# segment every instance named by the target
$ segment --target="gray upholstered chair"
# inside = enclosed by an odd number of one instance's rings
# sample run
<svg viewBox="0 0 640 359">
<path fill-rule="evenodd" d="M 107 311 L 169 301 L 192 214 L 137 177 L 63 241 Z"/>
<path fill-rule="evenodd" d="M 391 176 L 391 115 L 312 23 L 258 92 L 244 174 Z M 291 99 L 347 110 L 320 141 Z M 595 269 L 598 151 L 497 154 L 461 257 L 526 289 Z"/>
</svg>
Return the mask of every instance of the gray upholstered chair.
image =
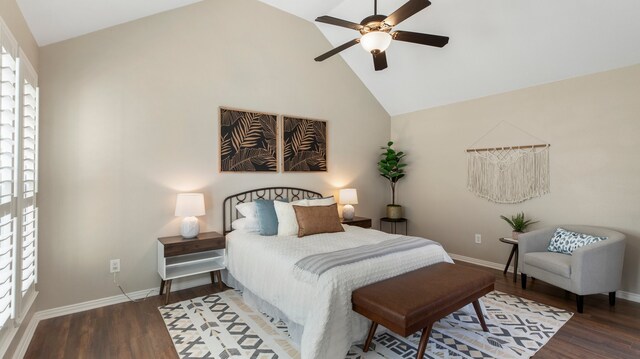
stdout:
<svg viewBox="0 0 640 359">
<path fill-rule="evenodd" d="M 616 231 L 600 227 L 570 225 L 540 229 L 519 235 L 519 253 L 522 288 L 526 289 L 527 276 L 541 280 L 569 291 L 577 295 L 577 311 L 582 314 L 583 308 L 584 295 L 603 293 L 609 293 L 609 301 L 611 306 L 615 305 L 615 292 L 620 287 L 625 245 L 625 235 Z M 559 227 L 570 231 L 599 236 L 605 236 L 609 239 L 578 248 L 570 255 L 546 251 L 555 230 Z"/>
</svg>

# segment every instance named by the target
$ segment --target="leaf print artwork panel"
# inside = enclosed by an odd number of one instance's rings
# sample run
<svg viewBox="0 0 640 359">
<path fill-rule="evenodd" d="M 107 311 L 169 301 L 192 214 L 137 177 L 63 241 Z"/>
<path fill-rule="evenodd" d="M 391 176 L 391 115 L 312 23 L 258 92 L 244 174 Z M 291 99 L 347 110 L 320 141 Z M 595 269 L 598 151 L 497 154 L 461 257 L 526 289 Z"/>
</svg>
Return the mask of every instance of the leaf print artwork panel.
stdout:
<svg viewBox="0 0 640 359">
<path fill-rule="evenodd" d="M 327 172 L 327 148 L 326 129 L 327 123 L 324 121 L 294 118 L 285 116 L 283 118 L 283 163 L 285 172 Z"/>
<path fill-rule="evenodd" d="M 278 168 L 277 161 L 277 115 L 220 108 L 220 171 L 225 172 L 277 172 Z"/>
</svg>

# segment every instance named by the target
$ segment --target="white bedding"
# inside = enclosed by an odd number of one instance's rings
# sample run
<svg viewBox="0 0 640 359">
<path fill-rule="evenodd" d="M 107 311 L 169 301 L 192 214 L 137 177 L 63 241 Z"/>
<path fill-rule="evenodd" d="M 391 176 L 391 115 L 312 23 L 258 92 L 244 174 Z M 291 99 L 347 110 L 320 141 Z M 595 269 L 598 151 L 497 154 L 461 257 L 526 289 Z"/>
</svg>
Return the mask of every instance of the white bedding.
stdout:
<svg viewBox="0 0 640 359">
<path fill-rule="evenodd" d="M 300 343 L 302 359 L 329 359 L 344 358 L 352 343 L 363 339 L 366 334 L 369 321 L 351 310 L 351 292 L 356 288 L 432 264 L 445 261 L 453 262 L 442 247 L 433 245 L 333 268 L 323 274 L 315 285 L 294 278 L 294 266 L 297 261 L 309 255 L 377 243 L 401 236 L 353 226 L 345 226 L 345 232 L 321 234 L 300 238 L 293 236 L 284 237 L 272 236 L 267 237 L 244 231 L 233 231 L 227 235 L 227 268 L 233 277 L 254 294 L 280 310 L 290 320 L 304 327 Z"/>
</svg>

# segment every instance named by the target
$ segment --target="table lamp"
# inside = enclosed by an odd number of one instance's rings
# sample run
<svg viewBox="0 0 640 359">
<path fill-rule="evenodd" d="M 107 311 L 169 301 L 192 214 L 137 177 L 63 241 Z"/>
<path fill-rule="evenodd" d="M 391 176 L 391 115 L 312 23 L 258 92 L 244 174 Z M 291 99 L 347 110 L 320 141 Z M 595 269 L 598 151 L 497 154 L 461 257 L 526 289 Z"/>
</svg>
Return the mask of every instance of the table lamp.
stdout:
<svg viewBox="0 0 640 359">
<path fill-rule="evenodd" d="M 339 193 L 340 204 L 344 205 L 343 209 L 342 214 L 343 219 L 348 220 L 352 220 L 355 214 L 355 210 L 352 204 L 358 204 L 357 193 L 356 189 L 341 189 Z"/>
<path fill-rule="evenodd" d="M 204 197 L 202 193 L 180 193 L 177 197 L 175 212 L 175 216 L 179 216 L 184 217 L 181 224 L 180 233 L 184 238 L 195 238 L 199 233 L 199 224 L 196 216 L 200 216 L 205 215 Z"/>
</svg>

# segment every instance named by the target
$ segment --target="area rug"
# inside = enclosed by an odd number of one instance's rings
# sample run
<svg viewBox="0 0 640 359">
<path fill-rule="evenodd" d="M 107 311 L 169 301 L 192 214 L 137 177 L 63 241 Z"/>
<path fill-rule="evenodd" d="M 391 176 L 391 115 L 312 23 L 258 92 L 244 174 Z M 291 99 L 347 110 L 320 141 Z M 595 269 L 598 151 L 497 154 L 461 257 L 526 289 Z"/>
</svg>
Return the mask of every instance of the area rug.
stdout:
<svg viewBox="0 0 640 359">
<path fill-rule="evenodd" d="M 180 359 L 203 358 L 253 358 L 286 359 L 300 358 L 299 347 L 289 338 L 286 325 L 254 310 L 243 302 L 241 293 L 231 290 L 214 294 L 160 307 L 160 311 Z M 530 358 L 572 317 L 573 313 L 546 305 L 497 291 L 493 291 L 481 299 L 487 310 L 487 322 L 490 332 L 482 332 L 477 316 L 458 311 L 444 318 L 434 325 L 424 358 Z M 345 358 L 350 359 L 362 358 L 371 359 L 385 358 L 394 359 L 415 358 L 420 337 L 419 332 L 406 339 L 389 331 L 376 335 L 369 351 L 364 353 L 361 345 L 353 345 Z"/>
</svg>

